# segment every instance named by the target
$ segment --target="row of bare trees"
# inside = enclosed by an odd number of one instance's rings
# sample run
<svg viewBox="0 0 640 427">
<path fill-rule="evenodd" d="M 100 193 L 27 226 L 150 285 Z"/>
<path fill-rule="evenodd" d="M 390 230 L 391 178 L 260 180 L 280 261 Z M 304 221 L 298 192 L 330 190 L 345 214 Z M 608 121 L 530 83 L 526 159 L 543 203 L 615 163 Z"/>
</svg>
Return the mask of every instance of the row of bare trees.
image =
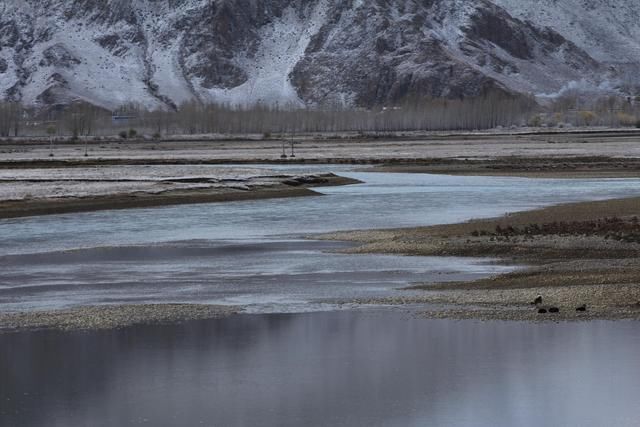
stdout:
<svg viewBox="0 0 640 427">
<path fill-rule="evenodd" d="M 58 123 L 62 124 L 63 129 L 70 133 L 73 139 L 77 139 L 81 136 L 87 136 L 94 135 L 96 130 L 96 126 L 103 127 L 107 123 L 108 113 L 104 110 L 89 104 L 82 103 L 72 105 L 59 115 L 59 119 Z"/>
<path fill-rule="evenodd" d="M 4 137 L 13 136 L 18 136 L 20 133 L 22 123 L 24 118 L 23 114 L 24 112 L 22 107 L 19 103 L 11 102 L 7 102 L 3 103 L 0 103 L 0 136 Z"/>
<path fill-rule="evenodd" d="M 75 103 L 61 110 L 54 109 L 45 111 L 25 106 L 17 102 L 0 102 L 0 137 L 36 136 L 41 134 L 70 136 L 75 139 L 84 136 L 96 135 L 97 133 L 109 130 L 111 123 L 111 113 L 104 109 L 85 103 Z"/>
<path fill-rule="evenodd" d="M 640 127 L 640 97 L 622 96 L 587 96 L 578 92 L 569 92 L 553 100 L 544 116 L 534 116 L 534 124 L 542 121 L 551 126 L 555 126 L 563 124 L 570 124 L 579 126 Z"/>
<path fill-rule="evenodd" d="M 430 130 L 469 130 L 494 128 L 498 126 L 511 126 L 521 124 L 535 107 L 535 102 L 530 98 L 491 94 L 487 96 L 462 100 L 432 99 L 422 99 L 406 102 L 392 107 L 368 109 L 351 109 L 338 106 L 305 108 L 256 105 L 249 107 L 234 107 L 226 105 L 190 102 L 182 105 L 176 112 L 139 110 L 136 114 L 139 126 L 157 133 L 168 134 L 174 133 L 187 134 L 248 134 L 338 132 L 354 131 L 363 132 L 388 132 Z"/>
<path fill-rule="evenodd" d="M 26 109 L 16 103 L 0 103 L 0 136 L 4 137 L 24 135 L 63 136 L 76 139 L 91 136 L 120 136 L 127 139 L 135 135 L 163 136 L 171 135 L 222 134 L 275 134 L 361 132 L 368 133 L 382 133 L 433 130 L 477 130 L 519 126 L 559 126 L 563 125 L 588 126 L 640 126 L 640 100 L 624 97 L 584 97 L 577 94 L 566 94 L 541 107 L 532 97 L 516 96 L 497 92 L 474 98 L 460 99 L 410 99 L 393 106 L 368 109 L 346 108 L 339 106 L 305 108 L 273 105 L 236 106 L 187 102 L 175 110 L 148 110 L 136 104 L 128 104 L 113 112 L 84 103 L 75 103 L 61 110 L 36 111 Z"/>
</svg>

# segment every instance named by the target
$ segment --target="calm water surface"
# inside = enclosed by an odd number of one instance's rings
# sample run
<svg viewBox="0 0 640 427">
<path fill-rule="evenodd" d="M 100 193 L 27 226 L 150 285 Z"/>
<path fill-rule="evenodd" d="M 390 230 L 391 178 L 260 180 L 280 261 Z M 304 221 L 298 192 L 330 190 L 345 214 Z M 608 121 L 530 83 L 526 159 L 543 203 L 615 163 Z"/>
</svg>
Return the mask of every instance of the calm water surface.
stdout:
<svg viewBox="0 0 640 427">
<path fill-rule="evenodd" d="M 4 426 L 222 426 L 432 426 L 521 427 L 545 425 L 569 427 L 638 426 L 640 385 L 640 330 L 635 322 L 603 322 L 535 325 L 520 323 L 427 320 L 391 312 L 344 312 L 252 315 L 172 326 L 135 327 L 123 330 L 92 333 L 41 332 L 0 335 L 0 424 Z"/>
</svg>

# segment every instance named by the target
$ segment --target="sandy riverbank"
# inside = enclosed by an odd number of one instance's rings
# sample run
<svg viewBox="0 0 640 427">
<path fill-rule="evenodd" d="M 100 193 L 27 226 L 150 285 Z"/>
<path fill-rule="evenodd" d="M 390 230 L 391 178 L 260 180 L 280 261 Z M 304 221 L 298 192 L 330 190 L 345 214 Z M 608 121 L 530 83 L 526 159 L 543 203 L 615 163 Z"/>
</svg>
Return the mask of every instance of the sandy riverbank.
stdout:
<svg viewBox="0 0 640 427">
<path fill-rule="evenodd" d="M 365 303 L 406 304 L 439 304 L 443 309 L 429 311 L 424 314 L 431 317 L 530 320 L 640 319 L 640 198 L 566 204 L 492 219 L 476 220 L 458 224 L 396 230 L 358 231 L 324 235 L 320 238 L 359 242 L 363 245 L 347 250 L 352 253 L 387 253 L 430 256 L 497 257 L 506 262 L 530 267 L 511 273 L 473 282 L 433 283 L 416 284 L 412 289 L 423 291 L 417 295 L 390 299 L 359 301 Z M 558 308 L 561 312 L 554 314 L 539 314 L 538 309 Z M 543 303 L 538 307 L 531 304 L 538 294 L 543 296 Z M 575 311 L 578 307 L 586 305 L 586 311 Z"/>
<path fill-rule="evenodd" d="M 137 167 L 116 166 L 95 168 L 19 169 L 0 170 L 0 218 L 7 218 L 103 210 L 141 208 L 183 204 L 191 204 L 319 195 L 311 189 L 315 187 L 353 184 L 358 181 L 330 174 L 278 174 L 267 170 L 187 166 L 159 166 L 141 165 Z"/>
<path fill-rule="evenodd" d="M 50 311 L 37 311 L 21 313 L 0 313 L 0 332 L 42 329 L 77 330 L 89 330 L 114 329 L 141 324 L 162 324 L 169 323 L 173 324 L 185 321 L 211 319 L 229 316 L 240 311 L 239 307 L 230 307 L 210 305 L 178 304 L 165 304 L 149 305 L 114 305 L 82 307 L 64 310 Z"/>
</svg>

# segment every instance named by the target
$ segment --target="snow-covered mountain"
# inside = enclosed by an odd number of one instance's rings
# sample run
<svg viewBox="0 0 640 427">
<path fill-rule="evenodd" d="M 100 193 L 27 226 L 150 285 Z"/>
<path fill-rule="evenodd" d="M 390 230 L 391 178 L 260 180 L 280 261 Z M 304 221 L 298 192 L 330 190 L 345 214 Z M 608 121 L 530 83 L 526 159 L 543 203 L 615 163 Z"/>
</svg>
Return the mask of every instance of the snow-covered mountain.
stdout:
<svg viewBox="0 0 640 427">
<path fill-rule="evenodd" d="M 640 2 L 634 0 L 389 0 L 0 0 L 0 97 L 42 106 L 80 99 L 109 108 L 133 101 L 151 107 L 172 106 L 192 99 L 234 103 L 271 102 L 303 104 L 339 103 L 365 106 L 394 103 L 408 96 L 474 96 L 491 89 L 545 95 L 560 93 L 565 88 L 578 86 L 616 88 L 634 81 L 640 66 Z"/>
</svg>

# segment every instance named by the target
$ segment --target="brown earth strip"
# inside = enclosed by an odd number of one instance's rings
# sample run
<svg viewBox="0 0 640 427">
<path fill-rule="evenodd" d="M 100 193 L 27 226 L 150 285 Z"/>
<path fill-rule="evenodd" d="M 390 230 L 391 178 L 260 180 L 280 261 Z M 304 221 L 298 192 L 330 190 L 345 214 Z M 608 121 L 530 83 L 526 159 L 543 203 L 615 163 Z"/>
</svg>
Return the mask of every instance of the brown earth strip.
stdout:
<svg viewBox="0 0 640 427">
<path fill-rule="evenodd" d="M 591 178 L 623 178 L 640 177 L 640 159 L 634 158 L 590 157 L 560 158 L 530 158 L 507 157 L 494 159 L 437 159 L 408 162 L 387 163 L 381 166 L 376 167 L 375 171 L 384 172 L 423 173 L 471 176 L 512 176 L 534 178 L 564 178 L 568 179 Z"/>
<path fill-rule="evenodd" d="M 163 159 L 119 159 L 115 158 L 97 159 L 66 160 L 0 161 L 0 169 L 30 169 L 75 168 L 101 166 L 198 165 L 223 165 L 236 164 L 240 165 L 267 164 L 347 164 L 376 166 L 374 169 L 362 169 L 368 171 L 406 173 L 423 173 L 468 176 L 507 176 L 537 178 L 563 178 L 568 179 L 591 178 L 625 178 L 640 177 L 640 158 L 617 158 L 604 156 L 590 157 L 503 157 L 489 159 L 419 158 L 398 157 L 394 158 L 363 158 L 349 157 L 303 158 L 280 160 L 271 158 L 239 159 L 232 158 L 204 159 L 181 159 L 177 158 Z"/>
</svg>

